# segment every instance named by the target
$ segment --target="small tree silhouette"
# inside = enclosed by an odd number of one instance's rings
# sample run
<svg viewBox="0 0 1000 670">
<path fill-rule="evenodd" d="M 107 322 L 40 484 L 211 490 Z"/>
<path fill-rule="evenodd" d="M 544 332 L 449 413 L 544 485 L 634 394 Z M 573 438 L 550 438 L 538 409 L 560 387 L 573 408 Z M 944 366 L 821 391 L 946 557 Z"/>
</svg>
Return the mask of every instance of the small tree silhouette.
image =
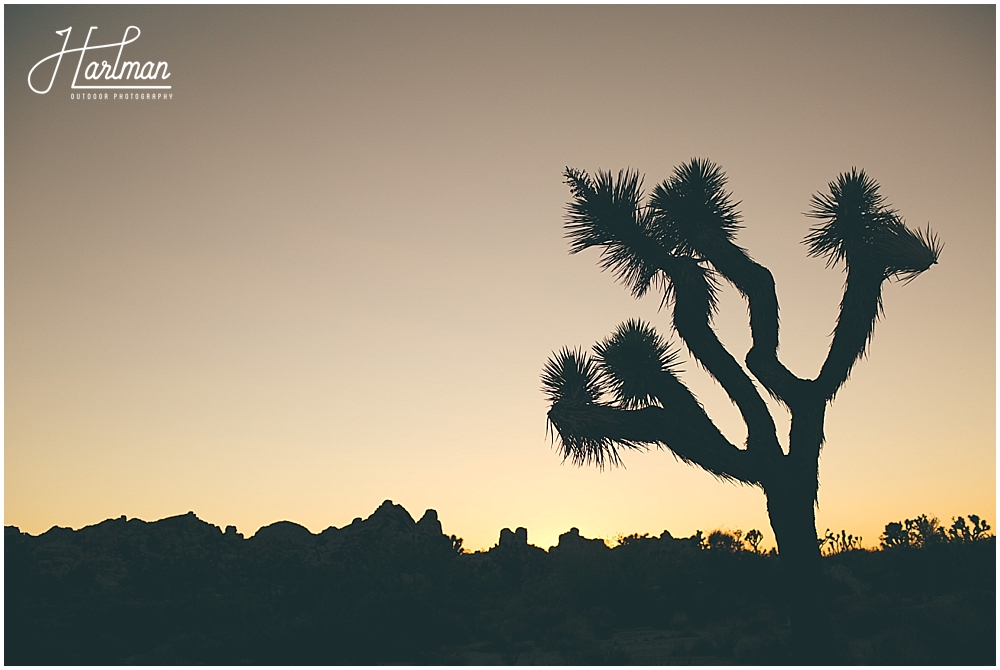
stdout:
<svg viewBox="0 0 1000 670">
<path fill-rule="evenodd" d="M 970 527 L 962 516 L 954 518 L 951 526 L 945 529 L 937 518 L 923 514 L 913 519 L 906 519 L 901 522 L 892 522 L 887 524 L 880 538 L 881 549 L 893 549 L 899 547 L 928 547 L 950 542 L 955 543 L 974 542 L 992 537 L 988 532 L 990 527 L 986 520 L 974 514 L 969 514 Z"/>
<path fill-rule="evenodd" d="M 892 549 L 898 547 L 907 547 L 911 546 L 911 541 L 910 534 L 902 522 L 890 522 L 885 526 L 883 534 L 880 537 L 881 549 Z"/>
<path fill-rule="evenodd" d="M 760 545 L 762 542 L 764 537 L 760 530 L 752 529 L 747 532 L 745 539 L 750 546 L 753 553 L 760 553 Z"/>
<path fill-rule="evenodd" d="M 563 457 L 577 464 L 620 465 L 619 449 L 666 447 L 684 462 L 696 464 L 722 480 L 762 487 L 799 626 L 815 628 L 817 591 L 821 571 L 814 512 L 825 410 L 864 353 L 882 309 L 881 286 L 889 278 L 909 281 L 936 263 L 942 247 L 930 229 L 912 232 L 879 193 L 877 183 L 855 168 L 829 184 L 829 193 L 813 195 L 809 216 L 819 221 L 804 238 L 811 256 L 825 257 L 829 266 L 843 262 L 848 275 L 830 350 L 816 379 L 797 378 L 778 359 L 778 304 L 773 276 L 733 241 L 742 219 L 726 190 L 724 172 L 708 160 L 692 159 L 656 188 L 646 202 L 638 172 L 598 172 L 595 176 L 567 167 L 564 177 L 571 192 L 566 228 L 572 254 L 593 247 L 601 249 L 600 268 L 611 271 L 638 299 L 652 289 L 662 293 L 662 306 L 671 306 L 673 327 L 695 359 L 718 381 L 740 411 L 748 431 L 745 449 L 728 442 L 678 376 L 676 349 L 645 323 L 630 319 L 588 353 L 564 348 L 549 359 L 542 374 L 543 390 L 552 404 L 547 417 L 558 436 Z M 746 368 L 766 391 L 792 413 L 787 453 L 780 447 L 773 417 L 750 376 L 718 339 L 712 327 L 719 281 L 730 282 L 748 302 L 753 345 L 746 357 Z"/>
<path fill-rule="evenodd" d="M 969 519 L 973 525 L 968 525 L 963 517 L 953 518 L 953 522 L 951 527 L 947 531 L 948 538 L 950 542 L 974 542 L 991 536 L 988 533 L 990 527 L 988 523 L 983 519 L 974 514 L 970 514 Z"/>
</svg>

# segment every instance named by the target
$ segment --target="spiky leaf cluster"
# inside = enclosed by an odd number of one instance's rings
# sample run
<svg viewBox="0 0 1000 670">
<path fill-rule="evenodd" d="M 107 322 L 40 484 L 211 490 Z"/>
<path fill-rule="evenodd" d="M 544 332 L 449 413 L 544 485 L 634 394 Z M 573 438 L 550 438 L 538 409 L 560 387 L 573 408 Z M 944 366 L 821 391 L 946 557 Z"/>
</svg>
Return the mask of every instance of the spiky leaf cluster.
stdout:
<svg viewBox="0 0 1000 670">
<path fill-rule="evenodd" d="M 547 361 L 542 374 L 542 389 L 551 404 L 561 403 L 568 405 L 585 405 L 599 402 L 604 392 L 603 384 L 598 367 L 587 354 L 578 349 L 574 350 L 565 347 Z"/>
<path fill-rule="evenodd" d="M 829 185 L 830 194 L 816 193 L 810 200 L 811 210 L 806 214 L 823 222 L 819 225 L 812 227 L 805 240 L 811 256 L 827 258 L 829 265 L 844 260 L 848 265 L 873 242 L 879 231 L 884 230 L 894 220 L 895 212 L 887 207 L 883 197 L 878 191 L 878 184 L 863 171 L 852 169 L 850 173 L 843 173 Z"/>
<path fill-rule="evenodd" d="M 882 273 L 884 277 L 896 276 L 905 279 L 911 279 L 937 262 L 942 246 L 931 230 L 914 232 L 907 228 L 896 211 L 887 205 L 877 183 L 862 170 L 852 169 L 850 173 L 843 173 L 829 185 L 829 194 L 816 193 L 811 200 L 811 210 L 806 214 L 823 222 L 811 228 L 805 239 L 811 257 L 826 257 L 828 266 L 844 260 L 848 270 L 856 268 Z"/>
<path fill-rule="evenodd" d="M 597 361 L 603 371 L 607 387 L 622 406 L 631 409 L 651 405 L 662 400 L 663 374 L 674 374 L 677 360 L 677 350 L 672 347 L 649 325 L 639 320 L 632 319 L 619 326 L 611 336 L 594 346 Z"/>
<path fill-rule="evenodd" d="M 873 252 L 880 260 L 885 277 L 894 277 L 908 282 L 937 262 L 943 247 L 937 235 L 928 227 L 924 230 L 910 230 L 901 220 L 897 220 L 881 235 L 876 238 L 873 244 Z"/>
<path fill-rule="evenodd" d="M 644 444 L 627 438 L 615 437 L 609 434 L 607 423 L 591 409 L 584 407 L 553 406 L 548 415 L 548 421 L 559 438 L 559 451 L 564 461 L 568 460 L 575 465 L 594 465 L 601 469 L 608 465 L 614 466 L 623 465 L 619 449 L 642 450 L 646 448 Z"/>
<path fill-rule="evenodd" d="M 736 208 L 739 203 L 732 202 L 730 193 L 725 190 L 726 176 L 716 164 L 704 159 L 696 158 L 675 168 L 673 176 L 655 188 L 650 199 L 650 209 L 659 241 L 674 254 L 706 257 L 723 242 L 731 243 L 740 227 L 740 215 Z"/>
<path fill-rule="evenodd" d="M 568 205 L 566 235 L 570 242 L 570 253 L 577 253 L 591 247 L 601 247 L 600 268 L 608 270 L 637 297 L 643 296 L 656 279 L 660 271 L 655 256 L 661 251 L 655 241 L 651 218 L 643 203 L 642 181 L 638 173 L 628 170 L 620 170 L 616 178 L 611 172 L 598 171 L 593 179 L 583 171 L 566 168 L 565 179 L 574 199 Z"/>
<path fill-rule="evenodd" d="M 543 390 L 552 406 L 548 414 L 548 422 L 558 436 L 562 456 L 577 465 L 592 464 L 602 468 L 606 462 L 615 465 L 621 463 L 615 442 L 603 434 L 591 410 L 599 406 L 604 390 L 599 368 L 587 354 L 578 349 L 574 350 L 564 348 L 552 356 L 544 367 L 542 376 Z M 632 443 L 621 446 L 636 447 Z"/>
<path fill-rule="evenodd" d="M 558 435 L 563 457 L 577 464 L 591 463 L 602 467 L 607 463 L 614 465 L 620 464 L 619 448 L 640 449 L 645 448 L 641 442 L 608 433 L 614 426 L 614 410 L 635 409 L 664 403 L 663 389 L 683 385 L 675 378 L 677 351 L 654 331 L 652 327 L 638 320 L 631 320 L 620 325 L 612 335 L 593 347 L 594 358 L 582 351 L 565 348 L 553 354 L 543 369 L 542 389 L 551 405 L 548 417 L 550 425 Z"/>
</svg>

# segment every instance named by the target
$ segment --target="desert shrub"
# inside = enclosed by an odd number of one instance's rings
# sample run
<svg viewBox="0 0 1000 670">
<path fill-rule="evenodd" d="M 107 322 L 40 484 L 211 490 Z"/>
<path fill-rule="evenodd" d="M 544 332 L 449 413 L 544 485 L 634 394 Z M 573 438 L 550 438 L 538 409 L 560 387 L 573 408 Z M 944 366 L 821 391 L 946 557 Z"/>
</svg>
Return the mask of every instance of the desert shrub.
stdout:
<svg viewBox="0 0 1000 670">
<path fill-rule="evenodd" d="M 818 540 L 820 545 L 821 552 L 825 555 L 834 555 L 862 549 L 862 537 L 848 534 L 842 529 L 840 534 L 836 534 L 827 529 L 825 536 Z"/>
<path fill-rule="evenodd" d="M 649 533 L 637 534 L 639 533 L 633 533 L 629 535 L 623 535 L 619 534 L 615 539 L 614 546 L 625 546 L 634 545 L 644 540 L 650 539 Z"/>
<path fill-rule="evenodd" d="M 883 533 L 880 537 L 880 545 L 882 549 L 890 549 L 903 546 L 910 546 L 910 536 L 902 522 L 891 522 L 886 525 Z"/>
<path fill-rule="evenodd" d="M 915 546 L 926 547 L 947 542 L 947 537 L 945 531 L 936 517 L 929 517 L 925 513 L 912 520 L 906 520 L 905 523 L 909 532 L 914 539 Z"/>
<path fill-rule="evenodd" d="M 742 536 L 742 530 L 738 530 L 731 532 L 720 530 L 715 530 L 710 533 L 707 538 L 707 548 L 711 551 L 716 551 L 728 553 L 736 553 L 744 550 L 744 546 Z"/>
</svg>

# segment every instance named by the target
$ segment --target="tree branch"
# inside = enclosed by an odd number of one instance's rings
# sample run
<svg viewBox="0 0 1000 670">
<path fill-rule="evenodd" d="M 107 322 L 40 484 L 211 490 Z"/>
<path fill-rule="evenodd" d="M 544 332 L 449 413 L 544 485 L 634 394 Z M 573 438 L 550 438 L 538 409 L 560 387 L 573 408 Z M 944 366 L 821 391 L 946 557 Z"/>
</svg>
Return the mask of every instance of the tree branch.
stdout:
<svg viewBox="0 0 1000 670">
<path fill-rule="evenodd" d="M 725 190 L 726 178 L 722 170 L 710 161 L 696 158 L 674 169 L 673 175 L 655 188 L 650 199 L 649 210 L 652 214 L 652 230 L 667 252 L 679 257 L 700 261 L 706 260 L 748 300 L 754 347 L 748 357 L 748 364 L 770 393 L 787 404 L 794 395 L 794 376 L 778 362 L 776 355 L 778 340 L 778 308 L 773 279 L 769 271 L 752 261 L 734 241 L 741 217 L 729 193 Z M 724 348 L 710 328 L 711 312 L 703 308 L 700 291 L 691 291 L 692 301 L 679 297 L 675 309 L 675 323 L 693 353 L 719 381 L 737 404 L 749 425 L 748 449 L 760 449 L 769 456 L 781 456 L 770 413 L 746 372 Z M 684 280 L 675 270 L 664 268 L 680 293 Z"/>
<path fill-rule="evenodd" d="M 805 395 L 808 381 L 793 374 L 778 360 L 777 351 L 779 340 L 779 309 L 773 276 L 769 270 L 752 260 L 743 249 L 734 244 L 727 242 L 716 249 L 705 249 L 705 255 L 719 273 L 729 281 L 747 299 L 750 315 L 750 323 L 753 345 L 746 357 L 747 367 L 771 395 L 788 407 L 796 403 L 797 399 Z"/>
<path fill-rule="evenodd" d="M 859 269 L 855 266 L 849 269 L 840 311 L 829 353 L 816 380 L 817 391 L 827 400 L 831 400 L 848 378 L 854 365 L 864 354 L 873 334 L 874 326 L 882 311 L 881 286 L 885 276 L 882 270 Z"/>
<path fill-rule="evenodd" d="M 684 462 L 696 464 L 718 477 L 754 485 L 760 484 L 759 468 L 751 455 L 729 443 L 689 393 L 689 400 L 664 407 L 651 406 L 635 410 L 627 410 L 603 404 L 554 403 L 548 414 L 549 421 L 559 434 L 564 457 L 579 463 L 593 462 L 603 467 L 604 460 L 619 465 L 618 448 L 640 449 L 648 445 L 664 446 Z"/>
<path fill-rule="evenodd" d="M 909 230 L 896 211 L 885 202 L 877 183 L 862 171 L 853 169 L 829 184 L 829 194 L 815 194 L 811 200 L 812 208 L 808 215 L 822 222 L 811 228 L 805 240 L 811 256 L 825 257 L 829 266 L 843 261 L 847 269 L 847 281 L 833 341 L 826 360 L 816 380 L 816 387 L 826 400 L 831 400 L 849 376 L 853 366 L 864 353 L 873 333 L 874 325 L 881 313 L 881 285 L 889 277 L 911 280 L 937 262 L 943 247 L 935 234 L 928 228 L 926 232 Z"/>
<path fill-rule="evenodd" d="M 779 458 L 783 455 L 777 438 L 775 424 L 766 404 L 746 372 L 720 341 L 709 323 L 709 295 L 703 284 L 707 281 L 704 275 L 705 271 L 693 259 L 674 259 L 669 270 L 665 268 L 665 272 L 671 277 L 675 297 L 674 306 L 674 324 L 677 331 L 695 357 L 720 384 L 739 409 L 748 428 L 747 449 L 767 459 Z"/>
</svg>

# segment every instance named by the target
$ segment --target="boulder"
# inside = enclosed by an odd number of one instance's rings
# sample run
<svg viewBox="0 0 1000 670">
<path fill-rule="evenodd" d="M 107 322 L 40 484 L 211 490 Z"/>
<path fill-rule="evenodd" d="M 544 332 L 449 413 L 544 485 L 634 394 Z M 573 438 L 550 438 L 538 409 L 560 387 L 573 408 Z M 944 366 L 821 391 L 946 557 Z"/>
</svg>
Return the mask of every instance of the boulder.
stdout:
<svg viewBox="0 0 1000 670">
<path fill-rule="evenodd" d="M 287 521 L 278 521 L 262 528 L 250 539 L 253 541 L 263 541 L 269 543 L 298 544 L 310 543 L 315 540 L 315 536 L 306 528 L 293 522 Z"/>
<path fill-rule="evenodd" d="M 574 553 L 600 551 L 611 551 L 602 539 L 591 539 L 585 538 L 580 535 L 579 529 L 574 527 L 567 532 L 559 536 L 559 541 L 557 546 L 551 548 L 549 552 L 564 553 Z"/>
<path fill-rule="evenodd" d="M 416 529 L 421 532 L 430 535 L 443 535 L 442 527 L 437 514 L 436 510 L 428 509 L 416 524 Z"/>
<path fill-rule="evenodd" d="M 527 529 L 523 527 L 519 527 L 513 532 L 508 528 L 501 529 L 498 546 L 501 548 L 520 548 L 527 547 Z"/>
</svg>

